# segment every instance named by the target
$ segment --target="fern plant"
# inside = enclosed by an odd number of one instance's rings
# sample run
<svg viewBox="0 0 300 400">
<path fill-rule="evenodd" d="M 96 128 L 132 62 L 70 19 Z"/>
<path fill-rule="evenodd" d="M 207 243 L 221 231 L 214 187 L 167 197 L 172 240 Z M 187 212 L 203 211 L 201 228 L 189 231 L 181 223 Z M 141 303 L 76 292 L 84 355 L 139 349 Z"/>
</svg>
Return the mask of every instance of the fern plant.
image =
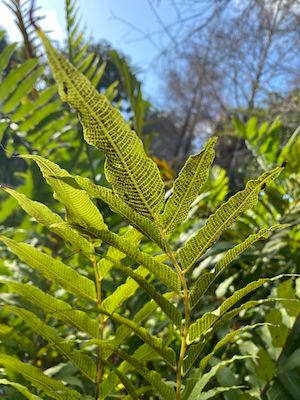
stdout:
<svg viewBox="0 0 300 400">
<path fill-rule="evenodd" d="M 244 190 L 236 194 L 223 204 L 209 217 L 204 225 L 178 249 L 172 247 L 170 240 L 171 232 L 187 218 L 190 208 L 206 181 L 214 156 L 215 138 L 211 138 L 200 153 L 189 157 L 175 181 L 171 196 L 165 201 L 164 185 L 157 166 L 146 154 L 141 141 L 124 120 L 121 115 L 67 59 L 53 48 L 44 33 L 38 31 L 43 42 L 61 99 L 78 111 L 86 142 L 106 155 L 105 175 L 112 188 L 100 186 L 86 178 L 72 175 L 58 165 L 38 154 L 23 155 L 23 159 L 37 164 L 46 182 L 51 186 L 55 197 L 65 209 L 65 219 L 47 207 L 10 188 L 3 187 L 31 217 L 60 237 L 79 257 L 82 262 L 75 268 L 48 253 L 26 243 L 20 243 L 2 234 L 0 238 L 20 260 L 54 283 L 53 292 L 48 293 L 30 283 L 21 283 L 14 280 L 0 279 L 3 286 L 22 298 L 26 305 L 7 304 L 6 312 L 15 314 L 77 368 L 83 380 L 91 383 L 91 391 L 82 393 L 49 376 L 36 366 L 7 354 L 0 354 L 0 363 L 11 377 L 11 371 L 22 375 L 32 386 L 5 378 L 0 381 L 4 385 L 11 385 L 29 399 L 47 398 L 62 399 L 104 399 L 113 394 L 126 398 L 138 399 L 147 392 L 165 400 L 208 399 L 236 387 L 218 387 L 205 391 L 207 384 L 222 367 L 249 356 L 235 356 L 210 368 L 210 360 L 215 353 L 235 336 L 254 327 L 246 326 L 227 335 L 208 353 L 206 347 L 215 331 L 244 310 L 255 307 L 272 299 L 245 301 L 245 297 L 256 289 L 278 278 L 262 278 L 252 282 L 229 297 L 213 311 L 202 313 L 199 304 L 203 295 L 231 262 L 258 240 L 265 239 L 282 225 L 275 225 L 252 234 L 241 243 L 230 249 L 211 271 L 202 273 L 191 288 L 189 276 L 201 258 L 218 240 L 221 235 L 246 210 L 255 206 L 261 191 L 279 175 L 283 166 L 278 167 L 248 182 Z M 91 197 L 107 204 L 113 212 L 119 214 L 129 225 L 124 234 L 117 234 L 110 229 Z M 139 288 L 149 297 L 134 313 L 123 312 L 123 305 L 137 294 Z M 106 283 L 115 268 L 124 279 L 114 290 L 107 289 Z M 162 314 L 168 323 L 157 332 L 157 326 Z M 145 240 L 153 243 L 152 253 L 146 252 Z M 130 341 L 133 336 L 136 342 L 134 351 L 130 351 Z M 89 275 L 89 268 L 83 269 L 87 265 L 92 266 L 93 276 Z M 57 326 L 65 326 L 65 331 L 59 330 Z M 158 373 L 156 366 L 166 374 Z"/>
</svg>

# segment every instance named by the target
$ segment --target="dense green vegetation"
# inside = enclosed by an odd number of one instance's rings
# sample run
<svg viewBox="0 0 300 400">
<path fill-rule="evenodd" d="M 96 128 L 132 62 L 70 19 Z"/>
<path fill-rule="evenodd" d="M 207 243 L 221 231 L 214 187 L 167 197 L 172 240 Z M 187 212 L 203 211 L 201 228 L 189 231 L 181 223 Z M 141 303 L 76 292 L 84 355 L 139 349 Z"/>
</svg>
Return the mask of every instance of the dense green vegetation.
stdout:
<svg viewBox="0 0 300 400">
<path fill-rule="evenodd" d="M 147 155 L 140 140 L 151 106 L 143 97 L 140 84 L 124 57 L 113 51 L 106 55 L 109 62 L 100 62 L 101 54 L 91 53 L 76 20 L 75 2 L 65 1 L 68 26 L 67 60 L 61 52 L 56 51 L 43 33 L 38 32 L 48 59 L 37 57 L 33 44 L 23 51 L 5 41 L 5 33 L 1 32 L 0 76 L 1 193 L 0 328 L 0 394 L 5 399 L 109 399 L 117 398 L 172 399 L 297 399 L 299 391 L 300 281 L 297 276 L 299 264 L 299 160 L 300 144 L 299 129 L 292 133 L 278 120 L 266 123 L 262 112 L 243 123 L 234 117 L 230 133 L 235 139 L 244 141 L 249 151 L 238 177 L 247 187 L 234 195 L 231 172 L 213 165 L 217 137 L 210 138 L 201 152 L 188 158 L 172 187 L 160 177 L 170 175 L 168 166 L 160 161 L 167 171 L 165 175 Z M 20 14 L 23 25 L 28 30 L 30 23 Z M 124 121 L 118 109 L 125 112 L 128 122 Z M 49 66 L 56 82 L 49 78 Z"/>
</svg>

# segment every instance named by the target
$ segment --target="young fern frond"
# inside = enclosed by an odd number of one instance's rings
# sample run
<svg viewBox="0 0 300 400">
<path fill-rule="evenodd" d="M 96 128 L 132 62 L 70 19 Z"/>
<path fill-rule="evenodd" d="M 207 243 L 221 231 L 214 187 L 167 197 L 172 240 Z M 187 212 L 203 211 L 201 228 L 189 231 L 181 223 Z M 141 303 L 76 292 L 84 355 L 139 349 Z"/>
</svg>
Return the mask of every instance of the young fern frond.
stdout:
<svg viewBox="0 0 300 400">
<path fill-rule="evenodd" d="M 19 259 L 53 282 L 53 286 L 63 288 L 64 298 L 60 299 L 52 293 L 47 293 L 31 284 L 1 278 L 0 282 L 11 291 L 37 307 L 58 323 L 71 328 L 77 340 L 66 342 L 55 325 L 50 327 L 25 307 L 8 306 L 8 310 L 22 319 L 33 330 L 76 366 L 79 374 L 95 384 L 94 400 L 99 400 L 115 394 L 123 398 L 138 398 L 137 393 L 151 392 L 166 400 L 209 399 L 228 389 L 223 387 L 204 391 L 205 387 L 221 368 L 245 357 L 236 357 L 220 363 L 203 374 L 213 354 L 234 337 L 233 333 L 220 340 L 202 360 L 199 369 L 192 368 L 216 330 L 242 311 L 268 302 L 272 299 L 242 301 L 246 296 L 266 283 L 282 277 L 258 279 L 237 291 L 227 299 L 213 312 L 207 312 L 195 320 L 192 311 L 215 280 L 228 265 L 258 240 L 267 239 L 270 233 L 285 226 L 279 225 L 262 229 L 230 249 L 211 271 L 202 273 L 193 286 L 187 274 L 201 257 L 238 218 L 245 211 L 255 206 L 261 191 L 278 176 L 283 167 L 276 168 L 247 183 L 246 188 L 233 196 L 208 218 L 204 226 L 179 249 L 175 248 L 167 236 L 185 221 L 192 205 L 206 181 L 213 161 L 216 138 L 211 138 L 200 153 L 189 158 L 175 181 L 172 195 L 164 202 L 164 186 L 158 167 L 145 153 L 141 141 L 124 120 L 121 115 L 68 60 L 54 49 L 44 34 L 39 32 L 45 47 L 61 98 L 78 111 L 83 128 L 85 140 L 106 155 L 105 175 L 112 188 L 96 185 L 87 178 L 72 175 L 49 160 L 38 155 L 22 156 L 37 163 L 43 176 L 66 211 L 66 220 L 45 206 L 9 188 L 2 188 L 18 201 L 23 210 L 39 223 L 62 238 L 64 242 L 82 256 L 83 266 L 75 270 L 65 261 L 45 253 L 26 243 L 19 243 L 3 234 L 0 238 Z M 0 364 L 9 369 L 16 369 L 45 394 L 56 399 L 79 399 L 81 394 L 65 387 L 61 382 L 47 377 L 35 368 L 6 355 L 0 356 Z M 110 219 L 102 215 L 91 198 L 97 198 L 132 226 L 121 233 L 110 231 Z M 74 46 L 80 46 L 82 38 L 76 25 L 68 31 Z M 69 25 L 75 24 L 74 2 L 67 1 Z M 70 48 L 71 57 L 77 64 L 86 50 L 84 45 L 77 54 Z M 93 68 L 90 57 L 78 64 L 81 71 Z M 82 336 L 87 337 L 84 348 L 75 346 Z M 155 369 L 157 364 L 167 371 L 162 377 Z M 132 309 L 128 306 L 137 299 L 139 304 Z M 164 318 L 165 328 L 161 329 L 160 318 Z M 134 346 L 130 345 L 132 336 L 137 340 Z M 240 334 L 251 327 L 235 331 Z M 90 278 L 93 271 L 94 281 Z"/>
</svg>

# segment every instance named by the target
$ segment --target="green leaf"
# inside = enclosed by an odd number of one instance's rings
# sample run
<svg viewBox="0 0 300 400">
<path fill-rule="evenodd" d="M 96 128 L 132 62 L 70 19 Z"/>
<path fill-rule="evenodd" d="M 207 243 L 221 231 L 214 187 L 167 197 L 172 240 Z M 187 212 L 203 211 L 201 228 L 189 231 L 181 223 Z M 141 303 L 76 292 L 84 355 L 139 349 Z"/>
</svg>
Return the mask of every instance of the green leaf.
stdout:
<svg viewBox="0 0 300 400">
<path fill-rule="evenodd" d="M 47 207 L 43 204 L 32 200 L 28 198 L 24 195 L 13 190 L 13 189 L 3 187 L 0 187 L 4 190 L 17 200 L 22 209 L 31 216 L 38 222 L 52 231 L 64 239 L 66 243 L 72 245 L 70 246 L 79 252 L 83 252 L 85 254 L 89 254 L 91 250 L 91 246 L 89 242 L 67 224 L 58 215 L 54 213 Z"/>
<path fill-rule="evenodd" d="M 183 222 L 187 216 L 191 205 L 195 200 L 199 194 L 201 188 L 207 180 L 209 172 L 209 169 L 213 161 L 215 153 L 214 148 L 217 138 L 214 137 L 209 140 L 201 153 L 189 157 L 174 183 L 173 192 L 166 204 L 162 217 L 166 232 L 172 231 L 175 227 Z"/>
<path fill-rule="evenodd" d="M 52 114 L 53 114 L 59 110 L 61 106 L 61 100 L 51 101 L 50 103 L 45 105 L 36 112 L 35 112 L 30 116 L 28 115 L 25 121 L 21 122 L 19 126 L 19 130 L 22 132 L 27 132 L 33 129 L 39 125 L 45 118 L 53 118 Z"/>
<path fill-rule="evenodd" d="M 139 398 L 136 393 L 136 389 L 131 382 L 123 372 L 118 368 L 114 367 L 114 365 L 106 361 L 106 362 L 110 369 L 110 371 L 113 371 L 117 376 L 123 385 L 127 392 L 130 397 L 130 399 L 139 400 Z M 102 391 L 100 395 L 101 397 L 102 393 Z"/>
<path fill-rule="evenodd" d="M 29 391 L 29 389 L 22 385 L 18 383 L 9 381 L 6 379 L 0 379 L 0 386 L 2 385 L 6 385 L 14 387 L 17 390 L 25 397 L 30 400 L 41 400 L 41 398 L 40 397 L 33 394 Z"/>
<path fill-rule="evenodd" d="M 60 261 L 53 258 L 39 251 L 34 247 L 24 243 L 19 243 L 4 236 L 0 235 L 0 240 L 6 244 L 14 254 L 15 254 L 24 262 L 33 268 L 38 270 L 46 277 L 56 282 L 69 292 L 96 301 L 96 291 L 94 282 L 80 274 Z"/>
<path fill-rule="evenodd" d="M 176 356 L 174 351 L 163 343 L 162 339 L 155 336 L 149 334 L 148 330 L 140 326 L 133 321 L 126 318 L 116 313 L 109 313 L 101 308 L 99 308 L 99 312 L 110 317 L 112 319 L 129 328 L 146 343 L 156 351 L 162 357 L 171 365 L 175 365 L 176 361 Z"/>
<path fill-rule="evenodd" d="M 275 299 L 264 299 L 262 300 L 249 301 L 238 307 L 226 313 L 227 309 L 226 305 L 220 312 L 221 305 L 214 313 L 206 313 L 195 322 L 190 325 L 189 332 L 189 338 L 190 342 L 194 341 L 194 340 L 208 332 L 208 330 L 214 327 L 214 330 L 218 328 L 230 320 L 237 315 L 243 310 L 255 307 L 266 302 L 273 301 Z M 229 297 L 227 305 L 231 303 L 232 299 Z"/>
<path fill-rule="evenodd" d="M 248 181 L 244 190 L 235 194 L 214 213 L 207 220 L 205 225 L 191 238 L 187 242 L 178 252 L 183 268 L 186 270 L 190 269 L 199 258 L 218 240 L 220 236 L 230 225 L 234 223 L 239 216 L 246 210 L 255 206 L 259 194 L 265 187 L 268 184 L 278 176 L 282 169 L 282 167 L 278 167 L 268 172 L 266 172 L 257 179 Z"/>
<path fill-rule="evenodd" d="M 86 376 L 93 382 L 94 382 L 96 374 L 96 366 L 93 360 L 87 355 L 75 349 L 76 343 L 62 338 L 58 335 L 56 329 L 53 328 L 47 325 L 38 318 L 31 312 L 27 310 L 12 306 L 8 306 L 7 309 L 12 312 L 18 316 L 34 331 L 49 342 L 53 346 L 65 357 L 69 360 L 80 370 L 82 374 Z"/>
<path fill-rule="evenodd" d="M 102 216 L 85 191 L 79 188 L 74 188 L 66 184 L 62 181 L 53 177 L 60 177 L 69 176 L 69 173 L 54 163 L 42 157 L 35 155 L 27 155 L 21 157 L 28 159 L 33 159 L 38 165 L 47 183 L 52 187 L 56 198 L 63 203 L 66 209 L 68 222 L 74 223 L 84 227 L 92 227 L 99 230 L 107 228 Z"/>
<path fill-rule="evenodd" d="M 162 239 L 161 234 L 157 226 L 152 221 L 136 212 L 117 195 L 112 190 L 93 183 L 88 179 L 77 176 L 59 178 L 64 182 L 75 188 L 78 187 L 86 191 L 91 196 L 99 199 L 107 204 L 113 212 L 115 212 L 126 220 L 131 225 L 134 227 L 144 235 L 158 244 L 162 248 L 164 248 L 164 243 Z"/>
<path fill-rule="evenodd" d="M 200 400 L 204 388 L 209 382 L 217 373 L 220 369 L 236 361 L 237 360 L 243 360 L 251 358 L 254 358 L 251 356 L 235 356 L 231 358 L 231 359 L 223 361 L 219 363 L 215 366 L 211 368 L 211 370 L 205 374 L 201 376 L 201 373 L 197 380 L 194 380 L 195 384 L 188 398 L 190 400 Z"/>
<path fill-rule="evenodd" d="M 13 43 L 5 47 L 5 49 L 1 52 L 0 59 L 0 79 L 1 77 L 1 76 L 8 65 L 11 57 L 13 54 L 17 45 L 17 43 Z"/>
<path fill-rule="evenodd" d="M 49 377 L 43 373 L 37 368 L 31 365 L 22 362 L 16 358 L 5 354 L 0 354 L 0 365 L 6 368 L 22 375 L 25 379 L 29 381 L 37 388 L 41 390 L 46 394 L 52 398 L 59 400 L 81 400 L 81 395 L 77 391 L 68 389 L 63 383 L 55 380 Z"/>
<path fill-rule="evenodd" d="M 114 262 L 119 262 L 125 258 L 126 258 L 126 254 L 123 253 L 118 250 L 114 247 L 110 246 L 108 249 L 107 254 L 107 258 L 102 258 L 97 264 L 100 276 L 103 277 L 110 271 L 113 266 Z M 138 246 L 142 238 L 142 234 L 135 229 L 133 228 L 129 228 L 122 237 L 123 237 L 128 240 L 133 244 Z M 112 261 L 109 260 L 114 260 Z M 104 301 L 106 300 L 105 298 Z"/>
<path fill-rule="evenodd" d="M 24 284 L 17 282 L 1 279 L 0 282 L 8 286 L 11 291 L 20 295 L 33 304 L 39 307 L 56 318 L 74 326 L 79 330 L 87 333 L 94 338 L 98 338 L 98 325 L 97 321 L 89 318 L 86 313 L 78 310 L 74 310 L 69 304 L 52 296 L 29 284 Z"/>
<path fill-rule="evenodd" d="M 39 32 L 47 53 L 50 65 L 59 88 L 59 93 L 63 101 L 66 101 L 79 112 L 84 131 L 85 140 L 106 154 L 105 174 L 108 180 L 112 185 L 115 193 L 134 209 L 141 214 L 157 221 L 164 202 L 164 185 L 157 165 L 145 154 L 142 143 L 137 136 L 123 119 L 119 111 L 113 108 L 105 97 L 96 91 L 92 84 L 70 64 L 68 60 L 54 49 L 44 34 Z"/>
<path fill-rule="evenodd" d="M 13 93 L 8 99 L 3 106 L 3 111 L 4 113 L 8 113 L 12 111 L 20 104 L 20 100 L 25 97 L 30 93 L 34 87 L 36 82 L 40 77 L 44 71 L 44 67 L 40 67 L 26 77 L 19 85 Z"/>
<path fill-rule="evenodd" d="M 32 71 L 38 63 L 38 59 L 31 59 L 26 61 L 22 64 L 16 68 L 11 70 L 0 85 L 0 102 L 8 98 L 8 97 L 15 89 L 20 81 L 22 81 L 30 71 Z"/>
<path fill-rule="evenodd" d="M 54 86 L 50 86 L 44 90 L 40 92 L 39 91 L 39 95 L 38 99 L 33 102 L 31 101 L 26 102 L 25 104 L 21 104 L 15 112 L 10 117 L 12 122 L 18 122 L 26 118 L 32 114 L 38 109 L 43 106 L 55 95 L 56 91 L 56 87 Z M 34 114 L 38 114 L 37 112 Z"/>
<path fill-rule="evenodd" d="M 158 292 L 156 288 L 152 285 L 140 275 L 140 271 L 136 272 L 130 268 L 123 265 L 119 263 L 114 266 L 119 269 L 134 280 L 140 287 L 144 289 L 146 293 L 150 296 L 151 299 L 155 301 L 162 310 L 179 329 L 181 329 L 182 316 L 175 306 L 162 295 Z"/>
<path fill-rule="evenodd" d="M 113 246 L 126 255 L 131 258 L 139 264 L 143 265 L 147 269 L 156 277 L 160 279 L 166 286 L 172 290 L 179 292 L 181 287 L 180 284 L 180 279 L 176 272 L 171 269 L 170 267 L 165 264 L 159 262 L 149 255 L 141 251 L 135 246 L 131 244 L 128 240 L 121 237 L 107 230 L 101 230 L 89 229 L 85 230 L 78 227 L 78 229 L 84 232 L 101 240 L 111 246 Z"/>
<path fill-rule="evenodd" d="M 247 238 L 241 243 L 235 246 L 227 252 L 223 258 L 215 265 L 213 271 L 202 274 L 197 280 L 189 295 L 190 304 L 192 308 L 195 307 L 203 295 L 210 286 L 223 270 L 234 260 L 241 254 L 245 251 L 254 243 L 259 240 L 263 239 L 267 239 L 270 233 L 277 229 L 285 228 L 285 225 L 277 224 L 268 229 L 266 228 L 261 229 L 258 233 L 251 235 Z"/>
<path fill-rule="evenodd" d="M 257 327 L 261 327 L 269 324 L 260 323 L 255 324 L 246 326 L 243 327 L 230 332 L 227 334 L 220 340 L 217 343 L 214 347 L 212 351 L 203 358 L 202 359 L 200 363 L 200 367 L 202 371 L 204 371 L 210 360 L 215 354 L 218 350 L 219 350 L 225 345 L 240 338 L 240 336 L 244 333 Z"/>
<path fill-rule="evenodd" d="M 231 386 L 227 387 L 219 387 L 208 390 L 210 391 L 205 392 L 200 395 L 199 400 L 207 400 L 212 398 L 215 399 L 219 394 L 233 390 L 242 389 L 240 388 L 245 388 L 245 386 Z"/>
<path fill-rule="evenodd" d="M 139 374 L 143 376 L 144 379 L 148 381 L 157 392 L 161 395 L 163 399 L 170 400 L 174 400 L 175 393 L 173 388 L 167 384 L 163 382 L 160 376 L 156 371 L 150 370 L 144 366 L 144 364 L 134 357 L 129 355 L 125 352 L 119 349 L 115 348 L 114 347 L 113 352 L 119 356 L 128 363 L 135 369 L 136 369 Z"/>
</svg>

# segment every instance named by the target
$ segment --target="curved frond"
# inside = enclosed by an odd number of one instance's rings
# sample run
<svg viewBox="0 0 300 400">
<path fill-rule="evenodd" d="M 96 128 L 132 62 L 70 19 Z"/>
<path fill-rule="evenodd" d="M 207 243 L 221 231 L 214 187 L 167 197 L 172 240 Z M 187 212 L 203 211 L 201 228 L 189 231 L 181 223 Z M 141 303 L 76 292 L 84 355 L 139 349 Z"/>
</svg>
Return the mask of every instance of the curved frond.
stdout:
<svg viewBox="0 0 300 400">
<path fill-rule="evenodd" d="M 31 246 L 25 243 L 19 243 L 4 236 L 0 235 L 0 240 L 6 244 L 12 252 L 18 256 L 23 261 L 33 268 L 38 270 L 46 277 L 56 282 L 68 291 L 73 294 L 85 297 L 96 302 L 96 291 L 94 282 L 87 278 L 81 275 L 73 269 L 62 262 L 53 258 Z"/>
<path fill-rule="evenodd" d="M 34 386 L 38 388 L 44 392 L 49 396 L 57 400 L 81 400 L 81 394 L 74 390 L 68 389 L 63 383 L 49 377 L 43 373 L 37 368 L 31 365 L 22 362 L 16 358 L 5 354 L 0 354 L 0 365 L 8 369 L 20 374 L 27 380 L 31 382 Z"/>
<path fill-rule="evenodd" d="M 20 295 L 33 304 L 41 308 L 45 312 L 50 314 L 54 317 L 67 323 L 75 327 L 80 331 L 88 333 L 91 337 L 98 338 L 98 322 L 89 318 L 86 313 L 74 309 L 67 303 L 52 296 L 29 284 L 24 284 L 12 281 L 1 279 L 0 282 L 8 286 L 11 291 Z"/>
<path fill-rule="evenodd" d="M 81 121 L 84 128 L 84 136 L 86 141 L 106 154 L 106 161 L 105 170 L 107 179 L 111 183 L 116 194 L 120 196 L 124 202 L 128 204 L 139 213 L 157 221 L 164 202 L 164 184 L 161 178 L 159 170 L 155 163 L 145 154 L 141 140 L 137 136 L 123 119 L 119 111 L 113 108 L 105 97 L 97 92 L 89 81 L 73 67 L 69 61 L 55 50 L 43 33 L 39 32 L 40 36 L 43 41 L 51 68 L 59 87 L 59 93 L 63 101 L 67 102 L 79 112 Z"/>
<path fill-rule="evenodd" d="M 248 209 L 254 207 L 257 201 L 259 193 L 278 176 L 282 169 L 282 167 L 278 167 L 263 174 L 258 179 L 248 181 L 244 190 L 235 194 L 214 213 L 207 220 L 205 224 L 194 236 L 190 238 L 184 246 L 179 250 L 178 254 L 184 270 L 190 269 L 199 258 L 218 240 L 220 236 L 230 225 L 234 223 L 241 214 Z"/>
<path fill-rule="evenodd" d="M 213 161 L 215 155 L 214 148 L 217 139 L 214 137 L 209 140 L 203 150 L 198 154 L 189 157 L 174 183 L 173 191 L 166 204 L 162 217 L 166 232 L 172 231 L 175 227 L 183 222 L 187 217 L 191 205 L 195 200 L 199 194 L 201 188 L 206 181 L 209 174 L 209 169 Z"/>
<path fill-rule="evenodd" d="M 31 312 L 27 310 L 12 306 L 8 306 L 7 309 L 21 318 L 34 331 L 49 342 L 53 346 L 65 357 L 69 360 L 80 370 L 82 374 L 86 376 L 93 382 L 95 381 L 96 373 L 96 366 L 94 362 L 88 355 L 76 350 L 74 341 L 73 344 L 70 340 L 62 339 L 57 333 L 55 329 L 47 325 L 43 322 Z"/>
</svg>

